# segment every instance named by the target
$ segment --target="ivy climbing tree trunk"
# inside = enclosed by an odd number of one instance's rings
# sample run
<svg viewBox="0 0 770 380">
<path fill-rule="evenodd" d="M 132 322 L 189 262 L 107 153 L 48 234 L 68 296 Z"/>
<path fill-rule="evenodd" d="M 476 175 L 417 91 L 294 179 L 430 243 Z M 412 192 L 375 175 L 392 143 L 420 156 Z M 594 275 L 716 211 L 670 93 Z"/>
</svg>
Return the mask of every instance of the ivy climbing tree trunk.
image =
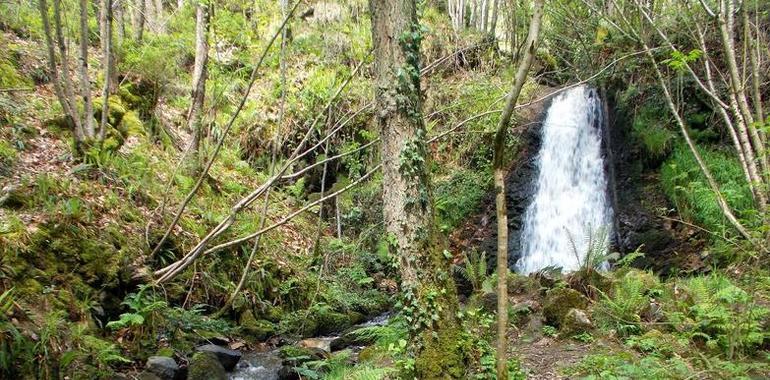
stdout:
<svg viewBox="0 0 770 380">
<path fill-rule="evenodd" d="M 498 379 L 508 379 L 507 358 L 508 297 L 507 290 L 508 264 L 508 236 L 506 194 L 505 185 L 505 151 L 509 125 L 519 96 L 536 53 L 544 5 L 544 0 L 535 0 L 527 38 L 524 48 L 524 54 L 518 66 L 511 92 L 507 95 L 505 107 L 499 121 L 495 137 L 493 166 L 496 197 L 496 208 L 498 241 L 497 254 L 497 275 L 498 279 L 497 294 L 497 320 L 498 326 L 497 357 L 496 366 Z"/>
<path fill-rule="evenodd" d="M 412 344 L 410 348 L 415 357 L 414 376 L 421 379 L 460 378 L 465 372 L 465 358 L 457 313 L 457 299 L 455 285 L 449 273 L 450 262 L 441 248 L 435 228 L 431 190 L 427 161 L 426 132 L 421 109 L 419 54 L 421 35 L 415 0 L 371 0 L 372 35 L 375 58 L 376 121 L 380 130 L 383 174 L 383 205 L 385 225 L 391 248 L 397 255 L 400 270 L 403 312 L 412 329 Z"/>
</svg>

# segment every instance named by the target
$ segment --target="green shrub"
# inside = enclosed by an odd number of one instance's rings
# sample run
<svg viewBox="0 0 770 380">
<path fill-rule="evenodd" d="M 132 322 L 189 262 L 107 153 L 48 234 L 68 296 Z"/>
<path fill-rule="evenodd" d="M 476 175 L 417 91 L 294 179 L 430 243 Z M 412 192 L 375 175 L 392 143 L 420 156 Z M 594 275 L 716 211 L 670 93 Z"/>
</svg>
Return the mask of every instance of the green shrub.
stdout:
<svg viewBox="0 0 770 380">
<path fill-rule="evenodd" d="M 660 283 L 657 277 L 651 273 L 635 270 L 631 270 L 620 275 L 608 294 L 602 293 L 599 301 L 596 305 L 594 312 L 598 322 L 602 327 L 615 329 L 619 335 L 626 336 L 640 333 L 642 331 L 641 318 L 642 313 L 649 307 L 650 297 L 655 295 L 661 291 Z"/>
<path fill-rule="evenodd" d="M 645 152 L 653 158 L 660 158 L 668 154 L 672 148 L 676 133 L 667 128 L 665 120 L 661 120 L 661 114 L 659 108 L 655 107 L 647 106 L 642 108 L 634 117 L 632 127 L 633 135 L 641 142 Z"/>
<path fill-rule="evenodd" d="M 480 202 L 490 189 L 491 177 L 488 172 L 482 171 L 465 170 L 456 172 L 447 180 L 438 182 L 435 189 L 435 207 L 440 228 L 445 232 L 450 231 L 458 226 L 479 209 Z"/>
<path fill-rule="evenodd" d="M 671 156 L 664 164 L 661 170 L 661 181 L 663 189 L 667 196 L 675 205 L 682 215 L 700 224 L 705 228 L 717 232 L 722 232 L 726 230 L 726 221 L 716 199 L 715 195 L 707 183 L 691 151 L 684 145 L 678 145 Z M 711 171 L 722 193 L 731 207 L 737 214 L 739 218 L 749 218 L 753 216 L 753 198 L 746 182 L 745 176 L 737 159 L 727 153 L 715 149 L 700 148 L 699 150 L 705 163 Z"/>
<path fill-rule="evenodd" d="M 763 342 L 768 335 L 763 326 L 764 319 L 770 312 L 767 308 L 757 304 L 753 296 L 732 283 L 730 279 L 720 274 L 695 277 L 679 281 L 676 285 L 678 292 L 668 306 L 674 310 L 665 314 L 666 318 L 681 331 L 684 336 L 691 340 L 704 342 L 707 348 L 720 350 L 729 358 L 733 358 L 736 353 L 752 354 Z"/>
</svg>

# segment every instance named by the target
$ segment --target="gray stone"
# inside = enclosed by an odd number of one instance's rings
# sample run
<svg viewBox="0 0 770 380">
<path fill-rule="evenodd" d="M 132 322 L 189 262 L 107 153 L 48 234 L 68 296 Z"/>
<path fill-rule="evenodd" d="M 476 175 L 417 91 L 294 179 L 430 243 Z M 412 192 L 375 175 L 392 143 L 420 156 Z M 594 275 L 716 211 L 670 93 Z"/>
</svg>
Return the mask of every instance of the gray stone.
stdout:
<svg viewBox="0 0 770 380">
<path fill-rule="evenodd" d="M 146 368 L 148 372 L 153 374 L 163 380 L 174 380 L 179 370 L 179 367 L 173 358 L 161 356 L 150 356 L 146 363 Z"/>
<path fill-rule="evenodd" d="M 232 371 L 240 360 L 242 355 L 239 351 L 233 350 L 215 345 L 211 344 L 196 347 L 196 351 L 201 352 L 208 352 L 214 354 L 222 365 L 226 371 Z"/>
<path fill-rule="evenodd" d="M 212 352 L 204 352 L 197 352 L 192 358 L 189 366 L 187 380 L 226 380 L 227 378 L 226 372 L 218 356 Z"/>
<path fill-rule="evenodd" d="M 573 335 L 588 331 L 594 327 L 590 319 L 587 315 L 585 311 L 571 307 L 564 318 L 561 327 L 562 332 L 568 335 Z"/>
</svg>

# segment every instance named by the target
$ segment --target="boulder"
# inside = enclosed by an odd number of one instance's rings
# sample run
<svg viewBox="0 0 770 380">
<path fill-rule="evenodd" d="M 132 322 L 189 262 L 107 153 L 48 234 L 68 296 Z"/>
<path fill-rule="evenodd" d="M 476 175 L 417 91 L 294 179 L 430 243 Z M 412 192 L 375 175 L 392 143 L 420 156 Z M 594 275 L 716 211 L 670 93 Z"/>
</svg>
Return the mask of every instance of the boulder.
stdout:
<svg viewBox="0 0 770 380">
<path fill-rule="evenodd" d="M 298 380 L 300 379 L 299 375 L 296 371 L 293 366 L 289 365 L 285 365 L 279 370 L 278 375 L 278 380 Z"/>
<path fill-rule="evenodd" d="M 495 313 L 497 309 L 498 300 L 498 296 L 496 292 L 486 292 L 480 295 L 479 300 L 483 309 L 484 310 L 491 313 Z"/>
<path fill-rule="evenodd" d="M 571 308 L 566 314 L 561 324 L 561 331 L 566 336 L 570 336 L 591 330 L 593 328 L 593 324 L 585 311 L 575 308 Z"/>
<path fill-rule="evenodd" d="M 567 313 L 572 309 L 586 309 L 588 305 L 588 299 L 579 292 L 573 289 L 567 288 L 556 288 L 550 290 L 546 293 L 543 305 L 543 314 L 547 324 L 557 327 L 560 327 Z"/>
<path fill-rule="evenodd" d="M 163 380 L 162 378 L 153 373 L 146 370 L 142 372 L 137 376 L 137 380 Z M 112 380 L 116 380 L 118 379 L 114 379 Z"/>
<path fill-rule="evenodd" d="M 146 363 L 146 371 L 157 376 L 159 378 L 163 380 L 174 380 L 179 372 L 179 367 L 173 358 L 165 356 L 150 356 Z"/>
<path fill-rule="evenodd" d="M 199 353 L 210 353 L 214 355 L 222 365 L 226 371 L 230 371 L 235 368 L 235 367 L 240 360 L 242 355 L 239 351 L 233 350 L 215 345 L 211 344 L 207 344 L 196 348 Z"/>
<path fill-rule="evenodd" d="M 276 329 L 275 325 L 271 322 L 266 320 L 257 320 L 252 312 L 250 310 L 241 314 L 240 325 L 241 328 L 244 332 L 258 341 L 264 341 L 275 335 Z"/>
<path fill-rule="evenodd" d="M 377 337 L 373 334 L 360 334 L 360 329 L 355 329 L 357 330 L 352 330 L 345 333 L 331 341 L 330 346 L 330 351 L 338 351 L 346 348 L 352 346 L 366 346 L 374 343 Z"/>
<path fill-rule="evenodd" d="M 187 380 L 227 380 L 226 372 L 217 355 L 211 352 L 197 352 L 192 358 L 189 366 Z"/>
</svg>

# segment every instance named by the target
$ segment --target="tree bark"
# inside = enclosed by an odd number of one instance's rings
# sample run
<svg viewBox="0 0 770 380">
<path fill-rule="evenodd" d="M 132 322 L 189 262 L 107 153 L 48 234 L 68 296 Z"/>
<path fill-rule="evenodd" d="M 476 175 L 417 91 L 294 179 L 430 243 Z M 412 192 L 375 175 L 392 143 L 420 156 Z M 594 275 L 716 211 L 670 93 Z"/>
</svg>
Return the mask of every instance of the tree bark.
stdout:
<svg viewBox="0 0 770 380">
<path fill-rule="evenodd" d="M 64 112 L 66 117 L 73 123 L 73 134 L 77 146 L 82 140 L 82 133 L 78 114 L 75 107 L 74 96 L 66 91 L 62 82 L 61 77 L 68 78 L 68 74 L 65 70 L 61 75 L 56 64 L 56 57 L 53 38 L 51 34 L 50 22 L 48 18 L 48 6 L 46 0 L 39 0 L 38 4 L 41 16 L 46 44 L 47 57 L 47 61 L 55 93 Z M 59 39 L 58 43 L 60 51 L 64 52 L 61 58 L 63 68 L 68 58 L 66 52 L 66 46 L 63 40 Z M 58 0 L 54 0 L 55 15 L 57 32 L 61 30 Z"/>
<path fill-rule="evenodd" d="M 737 103 L 738 107 L 736 118 L 742 118 L 744 123 L 747 127 L 754 147 L 760 160 L 760 166 L 767 180 L 770 167 L 765 152 L 765 148 L 759 133 L 753 125 L 754 121 L 748 106 L 747 98 L 744 89 L 743 82 L 740 77 L 735 53 L 734 38 L 734 5 L 733 0 L 722 0 L 720 3 L 720 12 L 718 16 L 719 29 L 722 38 L 723 50 L 728 68 L 730 89 Z"/>
<path fill-rule="evenodd" d="M 112 53 L 112 0 L 102 0 L 100 12 L 101 37 L 103 60 L 104 84 L 102 92 L 102 109 L 101 120 L 99 128 L 98 138 L 99 142 L 104 140 L 107 125 L 109 117 L 109 99 L 111 84 L 113 78 L 112 71 L 113 64 Z"/>
<path fill-rule="evenodd" d="M 193 159 L 194 171 L 199 167 L 198 150 L 203 133 L 202 118 L 202 110 L 205 98 L 207 75 L 208 52 L 209 48 L 208 41 L 210 13 L 210 6 L 200 1 L 196 7 L 196 50 L 192 81 L 192 100 L 188 116 L 188 127 L 192 133 L 192 139 L 191 152 Z"/>
<path fill-rule="evenodd" d="M 135 5 L 136 9 L 134 13 L 134 31 L 134 39 L 137 43 L 141 43 L 145 26 L 145 22 L 146 18 L 145 16 L 146 10 L 146 0 L 135 0 Z"/>
<path fill-rule="evenodd" d="M 381 151 L 383 171 L 383 211 L 388 240 L 398 259 L 405 317 L 412 327 L 412 349 L 415 357 L 415 377 L 424 379 L 459 378 L 464 374 L 465 355 L 459 341 L 460 327 L 456 312 L 458 306 L 455 286 L 449 271 L 450 262 L 441 249 L 435 229 L 431 189 L 427 161 L 426 132 L 422 114 L 419 60 L 421 35 L 417 17 L 415 0 L 371 0 L 372 34 L 375 58 L 376 118 L 382 140 Z"/>
<path fill-rule="evenodd" d="M 497 345 L 497 358 L 496 362 L 497 378 L 502 380 L 508 378 L 507 361 L 507 351 L 508 299 L 507 289 L 508 265 L 508 234 L 505 177 L 506 170 L 504 159 L 508 128 L 519 96 L 526 80 L 537 49 L 544 5 L 544 0 L 535 0 L 523 57 L 517 70 L 511 92 L 507 95 L 506 104 L 500 119 L 495 136 L 493 165 L 496 196 L 496 208 L 498 241 L 497 252 L 497 275 L 498 279 L 497 294 L 497 332 L 498 336 Z"/>
<path fill-rule="evenodd" d="M 83 131 L 86 139 L 93 139 L 95 131 L 94 124 L 93 108 L 91 94 L 91 87 L 88 72 L 88 46 L 89 42 L 88 21 L 88 0 L 80 0 L 80 52 L 79 63 L 81 86 L 81 94 L 84 103 L 83 126 Z"/>
</svg>

